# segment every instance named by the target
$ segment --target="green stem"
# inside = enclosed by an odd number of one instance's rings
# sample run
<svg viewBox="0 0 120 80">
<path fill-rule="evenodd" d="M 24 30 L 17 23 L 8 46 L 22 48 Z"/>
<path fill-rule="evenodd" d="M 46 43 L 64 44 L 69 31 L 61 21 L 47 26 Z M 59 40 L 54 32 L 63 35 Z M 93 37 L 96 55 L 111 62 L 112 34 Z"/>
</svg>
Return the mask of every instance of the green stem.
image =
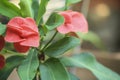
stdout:
<svg viewBox="0 0 120 80">
<path fill-rule="evenodd" d="M 56 36 L 58 32 L 56 31 L 48 43 L 44 46 L 42 50 L 44 51 L 45 48 L 46 50 L 46 48 L 51 42 L 55 37 Z"/>
<path fill-rule="evenodd" d="M 6 53 L 16 54 L 18 53 L 5 49 L 2 50 Z"/>
<path fill-rule="evenodd" d="M 37 72 L 36 79 L 36 80 L 40 80 L 39 74 Z"/>
</svg>

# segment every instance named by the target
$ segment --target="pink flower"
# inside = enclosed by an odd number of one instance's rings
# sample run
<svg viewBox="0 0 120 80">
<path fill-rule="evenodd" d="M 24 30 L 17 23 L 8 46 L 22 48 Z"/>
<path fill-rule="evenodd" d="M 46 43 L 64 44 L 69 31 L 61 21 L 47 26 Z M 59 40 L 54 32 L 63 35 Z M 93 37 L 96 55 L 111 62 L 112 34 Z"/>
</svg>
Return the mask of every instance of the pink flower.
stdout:
<svg viewBox="0 0 120 80">
<path fill-rule="evenodd" d="M 28 17 L 29 18 L 27 18 L 16 17 L 12 19 L 8 22 L 7 26 L 7 30 L 5 38 L 6 41 L 9 42 L 14 43 L 14 45 L 15 49 L 19 52 L 24 52 L 28 51 L 30 47 L 38 47 L 39 45 L 39 38 L 40 40 L 38 29 L 36 24 L 34 20 L 33 19 Z"/>
<path fill-rule="evenodd" d="M 0 54 L 0 69 L 2 69 L 3 68 L 5 64 L 5 60 L 4 56 Z"/>
<path fill-rule="evenodd" d="M 63 34 L 69 33 L 72 32 L 84 32 L 84 33 L 88 32 L 88 24 L 85 18 L 82 13 L 77 12 L 69 10 L 68 11 L 64 11 L 59 13 L 63 16 L 65 20 L 64 24 L 60 25 L 62 26 L 57 27 L 57 31 Z"/>
<path fill-rule="evenodd" d="M 5 41 L 3 36 L 0 36 L 0 52 L 2 50 L 5 44 Z"/>
</svg>

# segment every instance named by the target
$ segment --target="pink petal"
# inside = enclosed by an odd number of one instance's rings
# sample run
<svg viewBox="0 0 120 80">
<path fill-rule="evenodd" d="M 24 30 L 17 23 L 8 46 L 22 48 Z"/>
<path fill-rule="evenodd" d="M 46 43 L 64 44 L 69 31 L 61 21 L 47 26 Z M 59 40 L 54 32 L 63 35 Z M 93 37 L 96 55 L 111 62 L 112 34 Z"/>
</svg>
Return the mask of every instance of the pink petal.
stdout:
<svg viewBox="0 0 120 80">
<path fill-rule="evenodd" d="M 17 51 L 21 53 L 24 53 L 28 51 L 30 47 L 28 46 L 23 46 L 19 44 L 21 43 L 14 43 L 14 46 L 16 50 Z"/>
<path fill-rule="evenodd" d="M 20 43 L 21 45 L 26 46 L 38 47 L 39 45 L 39 35 L 33 35 L 28 37 L 27 36 L 26 40 Z"/>
<path fill-rule="evenodd" d="M 24 39 L 23 39 L 15 32 L 8 28 L 6 33 L 5 40 L 5 41 L 10 42 L 18 42 L 26 40 Z"/>
<path fill-rule="evenodd" d="M 57 30 L 59 33 L 65 34 L 71 32 L 72 28 L 73 30 L 73 25 L 69 24 L 65 24 L 63 25 L 58 27 Z"/>
<path fill-rule="evenodd" d="M 23 29 L 27 27 L 28 29 L 29 27 L 29 31 L 30 29 L 33 33 L 33 31 L 38 33 L 38 29 L 36 24 L 34 20 L 33 19 L 28 17 L 29 18 L 16 17 L 12 19 L 8 22 L 7 27 L 18 28 L 22 29 L 21 28 Z"/>
<path fill-rule="evenodd" d="M 87 33 L 88 31 L 88 24 L 83 14 L 77 12 L 73 12 L 75 13 L 72 13 L 72 24 L 74 25 L 74 29 L 71 31 L 76 32 L 82 32 Z"/>
<path fill-rule="evenodd" d="M 21 28 L 20 25 L 24 24 L 24 18 L 19 17 L 15 17 L 13 18 L 8 22 L 7 27 L 8 27 Z"/>
<path fill-rule="evenodd" d="M 71 23 L 72 19 L 71 15 L 68 13 L 64 11 L 64 12 L 59 13 L 64 17 L 65 21 L 65 23 Z"/>
<path fill-rule="evenodd" d="M 32 18 L 27 17 L 26 19 L 25 17 L 25 23 L 27 23 L 27 24 L 31 30 L 35 30 L 33 31 L 38 32 L 38 30 L 37 26 L 35 22 Z"/>
<path fill-rule="evenodd" d="M 21 36 L 23 37 L 27 37 L 27 36 L 39 34 L 40 33 L 35 32 L 29 28 L 24 26 L 24 29 L 20 32 L 22 32 Z"/>
</svg>

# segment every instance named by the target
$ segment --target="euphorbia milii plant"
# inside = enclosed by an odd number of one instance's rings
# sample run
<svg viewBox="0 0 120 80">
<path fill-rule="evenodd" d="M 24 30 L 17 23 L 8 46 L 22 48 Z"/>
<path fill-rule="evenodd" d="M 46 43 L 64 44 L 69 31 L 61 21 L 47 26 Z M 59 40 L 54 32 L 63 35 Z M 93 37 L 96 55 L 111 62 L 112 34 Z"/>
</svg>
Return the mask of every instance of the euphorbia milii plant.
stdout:
<svg viewBox="0 0 120 80">
<path fill-rule="evenodd" d="M 80 2 L 82 0 L 65 0 L 65 6 L 52 12 L 48 19 L 45 22 L 43 18 L 46 12 L 47 4 L 52 0 L 20 0 L 19 4 L 20 5 L 16 6 L 14 4 L 7 0 L 0 0 L 0 14 L 7 17 L 8 21 L 6 24 L 2 24 L 2 21 L 0 24 L 0 80 L 7 80 L 9 76 L 15 68 L 15 70 L 16 70 L 20 80 L 79 80 L 80 76 L 76 76 L 71 72 L 70 72 L 68 68 L 71 67 L 85 68 L 85 69 L 89 70 L 95 75 L 98 80 L 120 80 L 120 76 L 116 73 L 107 68 L 98 62 L 92 54 L 88 52 L 78 52 L 78 54 L 73 54 L 72 56 L 68 56 L 64 55 L 63 54 L 70 50 L 81 44 L 81 40 L 76 33 L 81 32 L 79 33 L 86 34 L 88 31 L 88 24 L 86 19 L 82 13 L 77 11 L 69 10 L 69 5 Z M 62 35 L 62 37 L 61 37 L 58 35 Z M 56 40 L 56 36 L 58 36 L 57 39 Z"/>
</svg>

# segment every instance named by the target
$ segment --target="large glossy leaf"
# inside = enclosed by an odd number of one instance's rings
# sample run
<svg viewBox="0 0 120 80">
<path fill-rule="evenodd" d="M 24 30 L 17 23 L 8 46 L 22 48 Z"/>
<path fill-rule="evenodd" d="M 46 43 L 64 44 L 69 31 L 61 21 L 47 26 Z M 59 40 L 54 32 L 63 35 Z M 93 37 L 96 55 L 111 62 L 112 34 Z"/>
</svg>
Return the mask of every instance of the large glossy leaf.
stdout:
<svg viewBox="0 0 120 80">
<path fill-rule="evenodd" d="M 40 21 L 41 21 L 42 17 L 46 11 L 46 7 L 48 2 L 50 1 L 48 0 L 41 0 L 41 1 L 38 11 L 38 12 L 37 18 L 36 21 L 38 25 Z"/>
<path fill-rule="evenodd" d="M 6 30 L 6 26 L 0 23 L 0 35 L 2 35 Z"/>
<path fill-rule="evenodd" d="M 36 20 L 38 13 L 39 1 L 40 0 L 32 0 L 32 8 L 34 15 L 35 20 Z"/>
<path fill-rule="evenodd" d="M 16 16 L 21 16 L 20 9 L 13 4 L 11 3 L 7 0 L 0 0 L 0 14 L 1 14 L 10 18 L 12 18 Z"/>
<path fill-rule="evenodd" d="M 40 65 L 40 69 L 41 79 L 44 80 L 70 80 L 67 72 L 65 68 L 60 62 L 58 59 L 50 58 L 52 59 L 49 59 L 44 63 Z"/>
<path fill-rule="evenodd" d="M 59 26 L 63 24 L 64 22 L 64 17 L 56 13 L 53 13 L 49 18 L 46 23 L 46 26 L 48 30 L 50 30 L 54 29 Z"/>
<path fill-rule="evenodd" d="M 97 61 L 96 60 L 94 56 L 90 53 L 80 53 L 82 54 L 78 54 L 71 56 L 73 57 L 64 57 L 60 58 L 61 61 L 64 65 L 74 67 L 85 68 L 89 70 L 100 80 L 120 80 L 120 76 L 116 73 L 104 66 Z"/>
<path fill-rule="evenodd" d="M 66 37 L 52 44 L 46 49 L 44 50 L 45 54 L 49 55 L 47 56 L 55 57 L 65 53 L 67 51 L 71 49 L 80 44 L 80 40 L 78 38 L 72 37 Z"/>
<path fill-rule="evenodd" d="M 100 48 L 98 49 L 105 50 L 106 49 L 105 46 L 102 41 L 100 37 L 95 33 L 91 31 L 89 31 L 89 32 L 85 34 L 81 33 L 77 33 L 77 34 L 80 38 L 93 44 L 94 45 L 96 46 L 94 47 Z"/>
<path fill-rule="evenodd" d="M 20 0 L 20 3 L 19 3 L 21 11 L 23 17 L 32 17 L 33 18 L 32 3 L 32 0 Z"/>
<path fill-rule="evenodd" d="M 31 49 L 27 57 L 18 68 L 18 73 L 21 80 L 32 80 L 34 77 L 36 73 L 37 69 L 39 65 L 38 55 L 37 57 L 38 53 L 35 49 Z"/>
<path fill-rule="evenodd" d="M 24 56 L 15 55 L 17 56 L 12 56 L 7 58 L 6 60 L 6 64 L 4 68 L 1 70 L 0 71 L 0 80 L 7 80 L 7 79 L 12 71 L 13 71 L 14 68 L 18 67 L 18 64 L 19 66 L 24 59 L 25 59 Z"/>
</svg>

